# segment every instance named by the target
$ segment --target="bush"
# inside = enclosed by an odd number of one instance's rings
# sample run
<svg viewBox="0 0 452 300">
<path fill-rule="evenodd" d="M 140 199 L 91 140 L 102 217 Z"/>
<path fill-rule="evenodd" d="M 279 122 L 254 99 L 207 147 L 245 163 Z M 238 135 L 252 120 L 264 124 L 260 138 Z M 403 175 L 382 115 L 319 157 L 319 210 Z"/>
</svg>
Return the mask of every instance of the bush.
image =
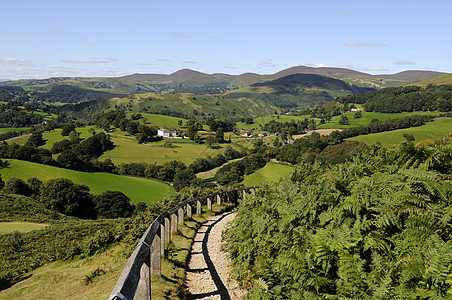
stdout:
<svg viewBox="0 0 452 300">
<path fill-rule="evenodd" d="M 134 207 L 130 203 L 130 199 L 125 195 L 121 192 L 117 191 L 107 191 L 103 193 L 93 197 L 93 201 L 96 213 L 99 218 L 112 218 L 129 217 L 133 215 Z"/>
</svg>

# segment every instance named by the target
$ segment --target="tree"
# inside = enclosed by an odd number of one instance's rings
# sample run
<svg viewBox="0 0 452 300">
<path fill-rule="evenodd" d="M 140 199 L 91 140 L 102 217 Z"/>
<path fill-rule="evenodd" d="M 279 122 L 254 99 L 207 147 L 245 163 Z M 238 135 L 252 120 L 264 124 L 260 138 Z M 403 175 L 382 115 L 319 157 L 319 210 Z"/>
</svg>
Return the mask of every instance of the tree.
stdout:
<svg viewBox="0 0 452 300">
<path fill-rule="evenodd" d="M 41 186 L 43 185 L 42 181 L 35 177 L 34 177 L 27 179 L 27 183 L 31 191 L 32 196 L 35 195 L 39 195 Z"/>
<path fill-rule="evenodd" d="M 415 139 L 414 135 L 409 133 L 404 133 L 403 135 L 407 141 L 414 141 Z"/>
<path fill-rule="evenodd" d="M 354 115 L 354 119 L 362 118 L 362 114 L 361 111 L 357 111 Z"/>
<path fill-rule="evenodd" d="M 183 121 L 182 120 L 178 120 L 178 126 L 181 127 L 183 126 Z"/>
<path fill-rule="evenodd" d="M 31 196 L 32 192 L 30 188 L 24 180 L 17 178 L 11 178 L 8 182 L 7 180 L 4 190 L 5 193 L 22 195 L 25 196 Z"/>
<path fill-rule="evenodd" d="M 96 215 L 91 195 L 89 192 L 89 187 L 85 185 L 75 184 L 70 180 L 66 178 L 59 178 L 57 179 L 51 179 L 42 185 L 40 193 L 40 200 L 46 207 L 67 215 L 83 218 L 95 218 Z"/>
<path fill-rule="evenodd" d="M 96 132 L 94 128 L 95 127 L 90 127 L 89 126 L 88 131 L 92 136 L 96 134 Z"/>
<path fill-rule="evenodd" d="M 67 123 L 62 126 L 62 130 L 61 135 L 63 136 L 67 136 L 71 133 L 70 132 L 75 130 L 75 125 L 70 123 Z"/>
<path fill-rule="evenodd" d="M 79 139 L 80 132 L 79 134 L 76 130 L 70 132 L 68 138 L 70 142 L 70 143 L 75 144 L 79 144 L 81 141 L 80 137 Z"/>
<path fill-rule="evenodd" d="M 212 146 L 215 142 L 216 140 L 214 136 L 212 135 L 208 135 L 206 138 L 206 143 L 208 148 L 212 148 Z"/>
<path fill-rule="evenodd" d="M 188 169 L 189 170 L 182 170 L 176 173 L 173 180 L 173 187 L 177 190 L 175 191 L 180 191 L 183 187 L 190 186 L 191 181 L 196 178 L 196 176 L 192 170 Z"/>
<path fill-rule="evenodd" d="M 219 143 L 223 143 L 224 141 L 224 133 L 222 128 L 218 128 L 215 135 L 215 141 Z"/>
<path fill-rule="evenodd" d="M 42 133 L 38 132 L 39 133 L 32 133 L 32 134 L 29 138 L 25 144 L 26 146 L 37 147 L 41 146 L 45 144 L 45 140 L 43 138 Z"/>
<path fill-rule="evenodd" d="M 98 195 L 93 196 L 93 202 L 98 218 L 114 218 L 129 217 L 133 215 L 134 207 L 130 203 L 130 199 L 126 195 L 119 191 L 107 191 L 103 193 Z"/>
<path fill-rule="evenodd" d="M 0 190 L 2 190 L 4 188 L 5 184 L 5 183 L 1 177 L 1 173 L 0 175 Z"/>
<path fill-rule="evenodd" d="M 341 116 L 341 119 L 339 121 L 339 125 L 349 125 L 349 121 L 347 116 Z"/>
</svg>

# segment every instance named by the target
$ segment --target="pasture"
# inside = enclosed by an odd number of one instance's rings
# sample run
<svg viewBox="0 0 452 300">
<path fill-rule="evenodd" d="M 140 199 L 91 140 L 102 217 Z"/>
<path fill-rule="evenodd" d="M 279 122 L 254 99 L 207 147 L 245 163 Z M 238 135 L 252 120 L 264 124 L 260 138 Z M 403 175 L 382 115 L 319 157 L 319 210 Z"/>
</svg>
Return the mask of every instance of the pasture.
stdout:
<svg viewBox="0 0 452 300">
<path fill-rule="evenodd" d="M 5 234 L 11 233 L 15 231 L 23 232 L 27 232 L 29 231 L 42 229 L 50 225 L 46 224 L 43 224 L 27 222 L 0 222 L 0 235 Z"/>
<path fill-rule="evenodd" d="M 363 142 L 368 145 L 372 145 L 378 142 L 382 144 L 382 146 L 387 147 L 394 147 L 401 143 L 402 141 L 406 140 L 403 135 L 405 133 L 413 134 L 415 139 L 414 143 L 418 143 L 427 139 L 433 139 L 440 138 L 447 134 L 452 134 L 452 118 L 436 118 L 434 122 L 429 122 L 422 126 L 402 129 L 397 130 L 378 133 L 367 135 L 363 135 L 351 138 L 348 140 L 355 140 Z"/>
<path fill-rule="evenodd" d="M 92 194 L 99 194 L 108 190 L 115 191 L 121 191 L 130 198 L 133 205 L 139 202 L 144 202 L 149 205 L 157 202 L 175 191 L 171 186 L 159 181 L 143 178 L 124 176 L 106 173 L 93 173 L 83 172 L 60 168 L 18 160 L 9 160 L 9 166 L 0 170 L 2 178 L 5 182 L 14 177 L 26 180 L 32 177 L 36 177 L 43 181 L 55 178 L 67 178 L 78 184 L 84 184 L 88 186 Z"/>
<path fill-rule="evenodd" d="M 249 175 L 245 175 L 245 179 L 241 182 L 246 186 L 260 186 L 277 182 L 281 178 L 291 175 L 295 168 L 292 166 L 280 164 L 273 162 L 268 162 L 264 167 L 258 170 L 254 173 Z"/>
</svg>

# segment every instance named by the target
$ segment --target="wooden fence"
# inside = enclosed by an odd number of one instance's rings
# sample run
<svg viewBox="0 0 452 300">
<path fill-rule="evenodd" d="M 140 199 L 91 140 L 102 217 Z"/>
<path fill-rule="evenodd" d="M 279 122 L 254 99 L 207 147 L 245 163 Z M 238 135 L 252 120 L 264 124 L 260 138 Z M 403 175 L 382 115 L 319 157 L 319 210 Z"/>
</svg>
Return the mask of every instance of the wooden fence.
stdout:
<svg viewBox="0 0 452 300">
<path fill-rule="evenodd" d="M 125 266 L 108 300 L 122 300 L 143 299 L 151 299 L 151 277 L 156 275 L 161 276 L 161 259 L 165 254 L 165 244 L 171 241 L 171 235 L 178 230 L 178 224 L 183 226 L 185 217 L 192 218 L 192 205 L 196 207 L 196 214 L 200 215 L 202 212 L 202 206 L 204 201 L 206 202 L 208 211 L 212 209 L 212 202 L 216 201 L 219 206 L 225 200 L 229 200 L 229 194 L 242 192 L 244 198 L 248 190 L 254 194 L 257 186 L 233 189 L 213 193 L 205 196 L 189 199 L 181 203 L 175 207 L 164 212 L 158 216 L 148 228 L 142 237 Z"/>
</svg>

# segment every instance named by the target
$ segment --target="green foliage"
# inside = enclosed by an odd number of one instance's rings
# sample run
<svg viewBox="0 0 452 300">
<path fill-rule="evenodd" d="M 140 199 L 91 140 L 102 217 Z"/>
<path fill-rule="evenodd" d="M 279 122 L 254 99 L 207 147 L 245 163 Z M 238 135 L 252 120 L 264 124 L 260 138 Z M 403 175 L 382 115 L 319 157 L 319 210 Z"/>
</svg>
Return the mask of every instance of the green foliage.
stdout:
<svg viewBox="0 0 452 300">
<path fill-rule="evenodd" d="M 451 203 L 452 191 L 451 174 L 451 139 L 446 138 L 416 146 L 406 143 L 394 150 L 387 150 L 377 146 L 369 148 L 354 156 L 351 161 L 333 166 L 303 165 L 292 176 L 292 180 L 286 180 L 259 190 L 257 196 L 247 198 L 241 202 L 233 226 L 227 231 L 228 250 L 233 261 L 233 275 L 250 289 L 249 299 L 318 299 L 322 298 L 347 299 L 371 299 L 408 298 L 414 299 L 447 298 L 452 292 L 452 244 Z"/>
<path fill-rule="evenodd" d="M 92 200 L 94 205 L 95 210 L 98 218 L 113 218 L 128 217 L 132 216 L 134 208 L 130 203 L 130 199 L 125 195 L 121 192 L 117 191 L 107 191 L 101 194 L 93 196 Z"/>
</svg>

